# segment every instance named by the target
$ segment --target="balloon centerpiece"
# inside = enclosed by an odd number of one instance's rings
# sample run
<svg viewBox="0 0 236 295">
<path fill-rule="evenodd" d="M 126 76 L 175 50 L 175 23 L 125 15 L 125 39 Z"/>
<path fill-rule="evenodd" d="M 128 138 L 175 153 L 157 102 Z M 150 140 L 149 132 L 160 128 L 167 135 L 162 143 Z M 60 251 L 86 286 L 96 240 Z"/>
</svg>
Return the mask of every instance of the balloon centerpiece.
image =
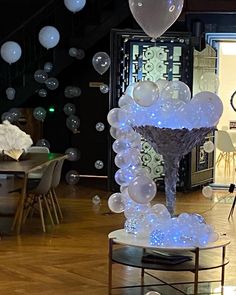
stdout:
<svg viewBox="0 0 236 295">
<path fill-rule="evenodd" d="M 120 168 L 115 175 L 115 180 L 121 187 L 119 192 L 110 196 L 108 204 L 111 211 L 118 213 L 124 212 L 126 218 L 125 227 L 126 231 L 148 240 L 149 244 L 159 246 L 203 246 L 216 240 L 218 236 L 210 225 L 206 224 L 204 218 L 198 214 L 191 214 L 183 213 L 175 217 L 176 185 L 180 158 L 191 151 L 194 146 L 203 142 L 206 135 L 215 128 L 223 111 L 223 106 L 219 97 L 213 92 L 205 91 L 198 93 L 191 100 L 191 93 L 189 87 L 181 81 L 173 81 L 159 80 L 155 83 L 150 81 L 143 81 L 131 84 L 118 102 L 119 108 L 112 109 L 108 114 L 108 121 L 111 126 L 110 133 L 116 139 L 113 144 L 113 149 L 117 154 L 115 158 L 115 165 Z M 158 153 L 162 154 L 164 160 L 165 180 L 166 206 L 160 204 L 150 205 L 156 194 L 156 185 L 142 166 L 139 154 L 141 150 L 141 135 L 148 141 Z"/>
</svg>

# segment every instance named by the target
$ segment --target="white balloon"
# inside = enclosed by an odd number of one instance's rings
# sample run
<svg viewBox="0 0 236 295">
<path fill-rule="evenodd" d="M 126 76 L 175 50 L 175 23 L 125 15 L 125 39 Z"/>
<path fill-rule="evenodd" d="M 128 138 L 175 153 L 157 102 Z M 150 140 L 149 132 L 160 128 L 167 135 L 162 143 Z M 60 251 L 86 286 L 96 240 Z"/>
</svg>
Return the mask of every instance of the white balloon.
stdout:
<svg viewBox="0 0 236 295">
<path fill-rule="evenodd" d="M 112 127 L 119 128 L 124 127 L 126 125 L 127 121 L 127 115 L 126 111 L 123 110 L 119 108 L 115 108 L 111 109 L 107 116 L 107 119 L 109 123 Z"/>
<path fill-rule="evenodd" d="M 7 63 L 11 64 L 17 61 L 18 61 L 21 56 L 22 51 L 20 45 L 17 43 L 13 41 L 6 41 L 1 47 L 1 56 Z"/>
<path fill-rule="evenodd" d="M 202 192 L 203 196 L 207 198 L 211 198 L 213 194 L 213 189 L 209 186 L 205 186 L 204 188 L 203 186 Z"/>
<path fill-rule="evenodd" d="M 108 200 L 108 206 L 111 211 L 115 213 L 122 213 L 124 211 L 124 207 L 125 207 L 123 202 L 122 195 L 121 193 L 115 193 L 111 195 Z"/>
<path fill-rule="evenodd" d="M 129 184 L 128 191 L 130 198 L 134 201 L 141 204 L 145 204 L 149 202 L 155 197 L 156 193 L 156 185 L 149 177 L 145 176 L 141 175 L 143 176 L 138 176 Z"/>
<path fill-rule="evenodd" d="M 161 95 L 163 99 L 167 98 L 168 99 L 170 98 L 180 100 L 185 102 L 189 102 L 191 98 L 191 92 L 188 86 L 184 83 L 180 81 L 169 81 L 168 85 L 162 90 Z"/>
<path fill-rule="evenodd" d="M 39 41 L 41 45 L 48 49 L 55 47 L 58 43 L 60 39 L 60 35 L 58 30 L 55 27 L 51 26 L 46 26 L 42 28 L 39 33 Z"/>
<path fill-rule="evenodd" d="M 204 143 L 203 147 L 205 152 L 208 153 L 212 153 L 214 150 L 214 143 L 212 141 L 208 141 Z"/>
<path fill-rule="evenodd" d="M 145 294 L 146 295 L 162 295 L 158 292 L 154 291 L 150 291 Z"/>
<path fill-rule="evenodd" d="M 64 5 L 65 3 L 66 8 L 74 13 L 75 13 L 83 9 L 86 3 L 86 0 L 64 0 Z"/>
<path fill-rule="evenodd" d="M 159 89 L 159 94 L 161 95 L 162 90 L 166 87 L 168 86 L 169 82 L 168 80 L 160 79 L 159 79 L 154 83 L 156 83 Z"/>
<path fill-rule="evenodd" d="M 120 97 L 118 101 L 118 106 L 121 107 L 126 106 L 124 105 L 129 105 L 133 103 L 133 101 L 132 97 L 125 93 L 125 94 Z"/>
<path fill-rule="evenodd" d="M 150 81 L 140 81 L 134 88 L 133 93 L 133 97 L 135 101 L 138 105 L 146 107 L 150 106 L 158 99 L 159 95 L 159 91 L 158 87 L 154 82 Z"/>
</svg>

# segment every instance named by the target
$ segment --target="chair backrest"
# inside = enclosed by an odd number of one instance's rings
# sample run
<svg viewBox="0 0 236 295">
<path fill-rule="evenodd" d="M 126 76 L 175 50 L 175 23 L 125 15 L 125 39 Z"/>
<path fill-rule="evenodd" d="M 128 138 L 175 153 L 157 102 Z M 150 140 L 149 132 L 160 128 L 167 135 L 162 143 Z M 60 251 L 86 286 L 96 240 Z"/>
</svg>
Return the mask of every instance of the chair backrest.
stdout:
<svg viewBox="0 0 236 295">
<path fill-rule="evenodd" d="M 31 146 L 30 148 L 29 146 L 28 153 L 48 153 L 50 152 L 48 147 L 40 146 Z"/>
<path fill-rule="evenodd" d="M 48 166 L 47 164 L 43 172 L 43 173 L 40 181 L 36 188 L 34 188 L 31 192 L 38 194 L 46 194 L 50 190 L 52 183 L 53 171 L 54 173 L 55 165 L 57 164 L 57 160 L 52 160 L 54 161 L 49 162 Z"/>
<path fill-rule="evenodd" d="M 227 131 L 219 130 L 218 130 L 216 135 L 216 146 L 220 151 L 225 152 L 235 152 L 236 150 L 233 144 L 230 136 L 228 132 Z"/>
<path fill-rule="evenodd" d="M 53 173 L 52 182 L 52 187 L 55 188 L 59 185 L 61 177 L 61 174 L 62 168 L 65 158 L 60 159 L 62 160 L 58 160 Z"/>
</svg>

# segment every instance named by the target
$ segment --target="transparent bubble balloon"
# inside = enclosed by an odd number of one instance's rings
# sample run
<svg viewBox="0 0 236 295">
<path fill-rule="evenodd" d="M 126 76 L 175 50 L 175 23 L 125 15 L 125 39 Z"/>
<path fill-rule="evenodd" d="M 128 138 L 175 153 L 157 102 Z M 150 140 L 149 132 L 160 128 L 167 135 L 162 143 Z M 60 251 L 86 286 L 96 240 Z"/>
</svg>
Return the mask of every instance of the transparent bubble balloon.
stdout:
<svg viewBox="0 0 236 295">
<path fill-rule="evenodd" d="M 45 70 L 40 70 L 40 69 L 36 71 L 35 70 L 34 77 L 35 81 L 39 83 L 46 83 L 44 82 L 48 79 L 48 75 L 47 72 L 43 71 Z"/>
<path fill-rule="evenodd" d="M 150 81 L 140 81 L 134 88 L 133 93 L 133 97 L 135 101 L 138 105 L 146 107 L 150 106 L 158 99 L 159 95 L 159 91 L 158 87 L 154 82 Z"/>
<path fill-rule="evenodd" d="M 180 81 L 169 81 L 167 86 L 163 89 L 162 90 L 161 95 L 163 99 L 167 99 L 171 98 L 175 100 L 179 100 L 184 102 L 186 103 L 190 101 L 191 99 L 191 93 L 190 89 L 187 84 L 184 83 Z"/>
<path fill-rule="evenodd" d="M 157 214 L 158 217 L 163 220 L 168 220 L 172 217 L 171 216 L 167 208 L 162 204 L 156 204 L 152 206 L 152 211 L 156 214 Z"/>
<path fill-rule="evenodd" d="M 105 127 L 105 126 L 102 122 L 98 122 L 95 127 L 98 132 L 100 132 L 104 131 Z"/>
<path fill-rule="evenodd" d="M 144 294 L 146 295 L 161 295 L 159 292 L 155 291 L 150 291 L 146 293 Z"/>
<path fill-rule="evenodd" d="M 58 88 L 59 84 L 58 80 L 56 78 L 52 77 L 50 78 L 48 78 L 45 82 L 46 87 L 50 90 L 54 90 Z"/>
<path fill-rule="evenodd" d="M 117 154 L 115 158 L 115 163 L 117 167 L 121 168 L 125 168 L 130 166 L 134 166 L 139 163 L 140 159 L 139 156 L 139 152 L 137 149 L 133 148 L 129 148 L 129 149 L 123 151 Z"/>
<path fill-rule="evenodd" d="M 78 48 L 73 47 L 69 49 L 69 55 L 72 57 L 77 57 L 78 50 L 76 49 Z"/>
<path fill-rule="evenodd" d="M 77 132 L 80 125 L 80 121 L 78 117 L 74 115 L 70 115 L 66 120 L 66 125 L 68 128 L 69 129 L 74 133 L 76 133 Z"/>
<path fill-rule="evenodd" d="M 67 159 L 70 161 L 78 161 L 80 157 L 80 153 L 78 149 L 76 148 L 69 148 L 67 149 L 66 149 L 65 153 L 68 157 Z"/>
<path fill-rule="evenodd" d="M 130 105 L 134 102 L 133 101 L 132 97 L 127 94 L 122 95 L 119 99 L 118 104 L 119 107 L 127 106 L 125 105 Z"/>
<path fill-rule="evenodd" d="M 44 139 L 41 139 L 37 141 L 36 146 L 47 147 L 49 150 L 50 148 L 50 144 L 48 140 Z"/>
<path fill-rule="evenodd" d="M 64 93 L 65 97 L 70 98 L 79 97 L 81 94 L 81 89 L 79 87 L 75 86 L 67 86 L 64 91 Z"/>
<path fill-rule="evenodd" d="M 44 65 L 44 71 L 47 73 L 51 72 L 53 68 L 53 64 L 50 62 L 46 62 Z"/>
<path fill-rule="evenodd" d="M 126 111 L 119 108 L 112 108 L 108 114 L 107 118 L 108 122 L 112 127 L 119 128 L 125 127 L 126 124 L 128 119 L 128 115 Z"/>
<path fill-rule="evenodd" d="M 85 51 L 82 49 L 78 49 L 77 52 L 77 56 L 75 57 L 79 60 L 82 60 L 85 56 Z"/>
<path fill-rule="evenodd" d="M 65 178 L 68 184 L 73 185 L 77 184 L 79 182 L 80 176 L 79 178 L 79 173 L 75 170 L 71 170 L 67 172 L 65 176 Z"/>
<path fill-rule="evenodd" d="M 97 160 L 94 165 L 96 169 L 100 170 L 103 169 L 104 165 L 103 161 L 99 160 Z"/>
<path fill-rule="evenodd" d="M 218 93 L 217 92 L 219 88 L 219 79 L 217 75 L 213 72 L 206 72 L 202 74 L 199 80 L 199 87 L 201 91 L 209 91 L 214 93 Z"/>
<path fill-rule="evenodd" d="M 33 111 L 33 114 L 34 118 L 40 121 L 44 121 L 46 117 L 46 110 L 44 108 L 40 107 L 36 107 Z"/>
<path fill-rule="evenodd" d="M 1 116 L 1 118 L 2 122 L 6 120 L 10 122 L 11 123 L 15 122 L 14 121 L 14 117 L 12 113 L 8 112 L 4 112 Z"/>
<path fill-rule="evenodd" d="M 100 85 L 99 89 L 100 87 L 100 92 L 104 94 L 108 93 L 109 91 L 109 86 L 105 84 L 104 84 Z"/>
<path fill-rule="evenodd" d="M 122 194 L 120 193 L 115 193 L 111 195 L 108 200 L 108 206 L 111 211 L 115 213 L 122 213 L 124 210 L 124 205 L 122 197 Z"/>
<path fill-rule="evenodd" d="M 168 86 L 169 81 L 167 80 L 162 79 L 158 79 L 155 83 L 157 84 L 159 91 L 160 96 L 162 94 L 162 90 Z"/>
<path fill-rule="evenodd" d="M 145 176 L 138 176 L 129 184 L 128 191 L 130 198 L 134 201 L 141 204 L 145 204 L 149 202 L 155 197 L 156 193 L 156 184 L 149 177 Z"/>
<path fill-rule="evenodd" d="M 15 90 L 13 87 L 8 87 L 6 90 L 6 95 L 8 100 L 14 100 L 15 98 L 16 91 Z"/>
<path fill-rule="evenodd" d="M 207 198 L 211 198 L 213 195 L 213 189 L 209 186 L 205 186 L 204 188 L 203 186 L 202 192 L 203 196 Z"/>
<path fill-rule="evenodd" d="M 17 108 L 11 108 L 9 111 L 9 113 L 13 116 L 14 120 L 14 122 L 18 121 L 22 114 L 20 110 Z"/>
<path fill-rule="evenodd" d="M 76 111 L 76 109 L 75 105 L 71 103 L 68 103 L 64 105 L 63 110 L 66 115 L 71 116 L 69 115 L 74 115 Z"/>
<path fill-rule="evenodd" d="M 92 197 L 92 201 L 93 205 L 95 205 L 96 206 L 101 204 L 101 198 L 97 195 L 96 195 Z"/>
<path fill-rule="evenodd" d="M 45 89 L 41 89 L 38 91 L 38 95 L 41 97 L 45 97 L 43 98 L 47 97 L 47 90 Z"/>
<path fill-rule="evenodd" d="M 93 56 L 92 63 L 95 70 L 101 75 L 103 75 L 109 68 L 111 63 L 109 55 L 105 52 L 98 52 Z"/>
<path fill-rule="evenodd" d="M 215 147 L 213 142 L 212 141 L 208 141 L 204 143 L 203 147 L 205 152 L 208 153 L 212 153 L 214 151 L 214 147 Z"/>
<path fill-rule="evenodd" d="M 130 85 L 126 88 L 125 93 L 126 94 L 130 96 L 131 97 L 133 97 L 133 91 L 135 86 L 139 84 L 135 82 L 130 84 L 128 84 Z"/>
</svg>

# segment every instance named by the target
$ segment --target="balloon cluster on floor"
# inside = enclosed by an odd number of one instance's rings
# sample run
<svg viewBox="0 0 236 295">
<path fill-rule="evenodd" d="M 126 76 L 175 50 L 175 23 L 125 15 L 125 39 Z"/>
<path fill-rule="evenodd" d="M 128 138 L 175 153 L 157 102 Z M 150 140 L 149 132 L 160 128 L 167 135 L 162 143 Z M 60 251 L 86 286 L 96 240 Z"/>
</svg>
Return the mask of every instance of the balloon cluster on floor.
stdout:
<svg viewBox="0 0 236 295">
<path fill-rule="evenodd" d="M 216 241 L 218 236 L 214 231 L 213 227 L 207 224 L 201 215 L 194 213 L 193 214 L 183 213 L 178 216 L 172 216 L 164 205 L 160 204 L 151 205 L 151 202 L 154 198 L 156 194 L 156 185 L 143 167 L 140 159 L 141 143 L 141 136 L 133 130 L 133 127 L 149 125 L 161 128 L 181 129 L 185 128 L 190 130 L 196 128 L 207 127 L 211 127 L 216 125 L 223 111 L 223 106 L 219 97 L 214 93 L 206 91 L 196 94 L 191 100 L 191 93 L 189 87 L 184 83 L 180 81 L 173 81 L 159 80 L 155 83 L 150 81 L 143 81 L 130 85 L 126 90 L 125 94 L 121 96 L 118 102 L 119 107 L 110 110 L 107 117 L 108 121 L 111 126 L 110 133 L 115 140 L 113 144 L 113 151 L 118 154 L 115 157 L 115 164 L 119 169 L 115 174 L 115 180 L 120 186 L 120 191 L 109 196 L 108 205 L 111 211 L 117 213 L 124 212 L 126 219 L 124 228 L 127 232 L 146 240 L 152 245 L 157 246 L 204 246 L 210 242 Z"/>
</svg>

